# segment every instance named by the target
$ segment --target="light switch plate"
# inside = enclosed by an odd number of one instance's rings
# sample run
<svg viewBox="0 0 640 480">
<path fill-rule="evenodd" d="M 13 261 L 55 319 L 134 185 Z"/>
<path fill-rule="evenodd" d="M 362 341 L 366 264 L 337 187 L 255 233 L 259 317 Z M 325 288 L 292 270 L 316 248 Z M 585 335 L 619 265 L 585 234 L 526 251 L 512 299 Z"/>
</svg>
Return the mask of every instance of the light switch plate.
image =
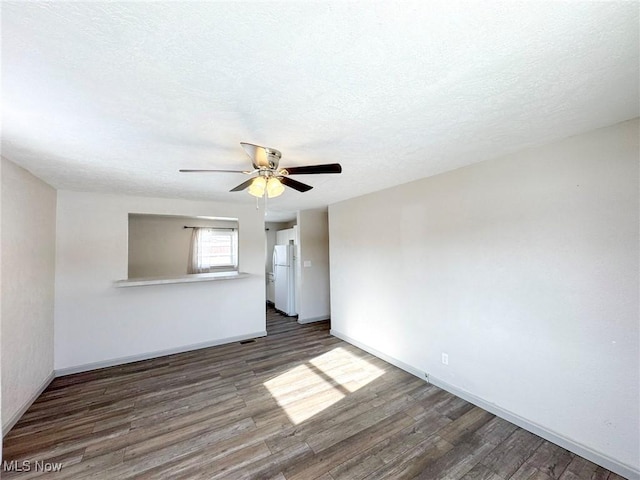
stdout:
<svg viewBox="0 0 640 480">
<path fill-rule="evenodd" d="M 307 260 L 303 262 L 303 266 L 306 267 L 311 267 L 312 265 L 311 261 Z"/>
</svg>

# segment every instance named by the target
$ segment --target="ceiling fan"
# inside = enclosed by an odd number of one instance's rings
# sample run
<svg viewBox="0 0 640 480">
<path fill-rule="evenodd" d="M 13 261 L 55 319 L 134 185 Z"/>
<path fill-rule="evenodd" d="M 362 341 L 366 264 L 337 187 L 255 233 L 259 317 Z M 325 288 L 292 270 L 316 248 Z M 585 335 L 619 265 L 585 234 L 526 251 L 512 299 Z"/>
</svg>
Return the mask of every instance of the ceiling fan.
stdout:
<svg viewBox="0 0 640 480">
<path fill-rule="evenodd" d="M 280 151 L 272 148 L 264 147 L 244 142 L 240 142 L 242 147 L 252 160 L 253 170 L 187 169 L 178 170 L 184 173 L 242 173 L 248 175 L 258 174 L 230 190 L 232 192 L 241 191 L 248 188 L 248 193 L 257 197 L 263 197 L 266 193 L 269 198 L 277 197 L 283 193 L 285 185 L 300 192 L 310 191 L 313 187 L 288 177 L 292 175 L 313 174 L 337 174 L 342 172 L 342 167 L 339 163 L 280 168 L 279 163 L 282 155 Z"/>
</svg>

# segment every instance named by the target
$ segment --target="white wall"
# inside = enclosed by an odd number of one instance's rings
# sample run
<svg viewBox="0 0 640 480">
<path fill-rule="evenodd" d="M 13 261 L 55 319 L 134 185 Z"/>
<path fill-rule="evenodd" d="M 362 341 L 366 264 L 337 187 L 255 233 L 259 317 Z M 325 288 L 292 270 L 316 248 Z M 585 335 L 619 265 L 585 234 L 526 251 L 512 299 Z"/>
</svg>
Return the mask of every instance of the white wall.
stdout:
<svg viewBox="0 0 640 480">
<path fill-rule="evenodd" d="M 56 212 L 56 190 L 13 163 L 2 158 L 1 221 L 2 225 L 1 276 L 2 290 L 0 334 L 1 342 L 2 412 L 3 430 L 5 434 L 51 379 L 53 368 L 55 236 Z"/>
<path fill-rule="evenodd" d="M 55 369 L 67 372 L 155 353 L 189 348 L 194 345 L 211 344 L 266 334 L 264 264 L 265 250 L 263 213 L 251 206 L 206 202 L 58 191 L 57 225 L 55 331 Z M 128 213 L 168 214 L 170 215 L 235 217 L 239 219 L 239 270 L 251 274 L 249 278 L 187 284 L 175 284 L 119 288 L 113 288 L 113 281 L 127 278 L 127 233 Z"/>
<path fill-rule="evenodd" d="M 326 209 L 313 209 L 298 212 L 299 251 L 300 261 L 300 282 L 298 310 L 298 322 L 303 323 L 328 319 L 330 315 L 329 272 L 329 239 L 328 214 Z M 310 266 L 305 267 L 305 261 L 310 262 Z"/>
<path fill-rule="evenodd" d="M 639 467 L 639 316 L 639 207 L 639 124 L 637 119 L 542 147 L 464 168 L 330 206 L 332 331 L 452 386 L 568 440 L 577 449 L 584 447 L 601 461 L 613 462 L 618 471 L 637 474 Z M 441 352 L 449 353 L 449 366 L 441 364 Z"/>
<path fill-rule="evenodd" d="M 162 215 L 144 215 L 134 214 L 129 216 L 128 243 L 128 278 L 134 278 L 160 276 L 173 276 L 187 275 L 190 248 L 193 229 L 184 229 L 185 225 L 191 226 L 229 228 L 237 228 L 237 222 Z"/>
</svg>

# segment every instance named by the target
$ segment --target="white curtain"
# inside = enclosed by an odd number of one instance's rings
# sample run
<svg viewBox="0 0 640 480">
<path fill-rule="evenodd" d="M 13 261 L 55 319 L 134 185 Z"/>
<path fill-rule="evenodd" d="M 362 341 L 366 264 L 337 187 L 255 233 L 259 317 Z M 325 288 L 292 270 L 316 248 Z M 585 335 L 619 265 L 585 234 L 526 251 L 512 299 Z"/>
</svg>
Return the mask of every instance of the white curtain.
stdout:
<svg viewBox="0 0 640 480">
<path fill-rule="evenodd" d="M 189 259 L 187 271 L 190 275 L 191 274 L 203 273 L 205 270 L 201 268 L 200 263 L 201 251 L 201 240 L 200 240 L 202 228 L 198 227 L 194 227 L 193 229 L 189 254 Z"/>
</svg>

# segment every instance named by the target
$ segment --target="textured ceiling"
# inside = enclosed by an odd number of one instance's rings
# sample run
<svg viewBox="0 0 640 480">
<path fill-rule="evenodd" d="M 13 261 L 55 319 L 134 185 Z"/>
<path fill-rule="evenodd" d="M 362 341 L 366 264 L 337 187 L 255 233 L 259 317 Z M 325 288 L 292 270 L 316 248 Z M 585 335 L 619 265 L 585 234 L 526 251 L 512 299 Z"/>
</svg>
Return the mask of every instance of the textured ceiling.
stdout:
<svg viewBox="0 0 640 480">
<path fill-rule="evenodd" d="M 276 212 L 317 207 L 638 116 L 639 23 L 638 2 L 264 2 L 196 3 L 178 2 L 2 3 L 2 155 L 24 167 L 57 188 L 142 195 L 252 202 L 253 196 L 227 192 L 246 178 L 237 174 L 178 174 L 178 168 L 247 169 L 251 164 L 238 142 L 250 142 L 282 150 L 281 167 L 340 161 L 344 174 L 294 177 L 316 187 L 304 194 L 291 190 L 268 204 Z"/>
</svg>

